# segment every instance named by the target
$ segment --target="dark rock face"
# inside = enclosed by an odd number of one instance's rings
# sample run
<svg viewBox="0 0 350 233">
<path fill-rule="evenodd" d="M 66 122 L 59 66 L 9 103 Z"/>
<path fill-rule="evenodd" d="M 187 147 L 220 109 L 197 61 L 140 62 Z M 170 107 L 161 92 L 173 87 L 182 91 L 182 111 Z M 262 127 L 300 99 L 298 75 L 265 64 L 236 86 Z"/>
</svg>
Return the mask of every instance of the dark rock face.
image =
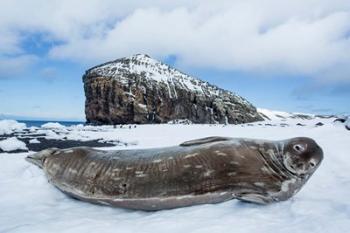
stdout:
<svg viewBox="0 0 350 233">
<path fill-rule="evenodd" d="M 321 122 L 317 122 L 319 123 L 315 124 L 315 126 L 321 126 L 325 125 Z"/>
<path fill-rule="evenodd" d="M 134 56 L 120 59 L 97 66 L 87 70 L 83 78 L 86 98 L 85 109 L 87 123 L 100 124 L 161 123 L 165 123 L 176 120 L 188 120 L 194 123 L 230 123 L 234 124 L 251 122 L 263 120 L 253 105 L 241 97 L 231 92 L 219 88 L 201 80 L 191 77 L 145 55 L 134 55 Z"/>
<path fill-rule="evenodd" d="M 350 116 L 348 117 L 347 118 L 347 119 L 344 124 L 345 124 L 345 128 L 348 130 L 350 130 Z"/>
</svg>

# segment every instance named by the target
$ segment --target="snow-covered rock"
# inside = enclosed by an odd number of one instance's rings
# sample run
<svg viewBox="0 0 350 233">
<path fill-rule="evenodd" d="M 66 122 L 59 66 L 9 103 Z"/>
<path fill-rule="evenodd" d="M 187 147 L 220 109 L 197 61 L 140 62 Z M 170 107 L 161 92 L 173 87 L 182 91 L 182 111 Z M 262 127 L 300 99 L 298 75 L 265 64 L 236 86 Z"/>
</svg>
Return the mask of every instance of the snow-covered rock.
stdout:
<svg viewBox="0 0 350 233">
<path fill-rule="evenodd" d="M 28 150 L 25 143 L 19 140 L 15 137 L 11 137 L 0 141 L 0 149 L 7 152 L 18 150 Z"/>
<path fill-rule="evenodd" d="M 9 134 L 14 133 L 12 132 L 18 130 L 22 130 L 27 127 L 25 123 L 20 123 L 14 120 L 0 120 L 0 135 L 5 134 Z"/>
<path fill-rule="evenodd" d="M 145 123 L 166 123 L 169 121 L 177 119 L 187 119 L 194 123 L 225 123 L 236 124 L 257 121 L 262 119 L 257 112 L 255 107 L 245 99 L 238 95 L 210 84 L 197 78 L 192 77 L 146 55 L 142 54 L 138 54 L 130 57 L 123 58 L 94 67 L 86 71 L 83 77 L 86 100 L 85 108 L 87 122 L 98 124 L 122 124 Z"/>
<path fill-rule="evenodd" d="M 51 122 L 41 125 L 41 128 L 50 129 L 60 129 L 65 128 L 65 126 L 59 123 L 55 122 Z"/>
<path fill-rule="evenodd" d="M 350 130 L 350 117 L 348 117 L 344 124 L 345 124 L 346 129 Z"/>
</svg>

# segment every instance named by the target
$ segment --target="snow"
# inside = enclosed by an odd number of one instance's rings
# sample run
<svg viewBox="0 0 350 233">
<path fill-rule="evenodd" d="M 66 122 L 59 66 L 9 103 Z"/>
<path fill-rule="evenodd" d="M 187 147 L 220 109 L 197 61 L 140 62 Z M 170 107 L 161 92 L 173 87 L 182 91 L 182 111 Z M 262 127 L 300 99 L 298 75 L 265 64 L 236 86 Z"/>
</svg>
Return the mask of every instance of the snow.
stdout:
<svg viewBox="0 0 350 233">
<path fill-rule="evenodd" d="M 291 115 L 285 112 L 277 111 L 268 110 L 270 109 L 257 108 L 257 110 L 260 114 L 261 113 L 267 117 L 269 118 L 266 120 L 279 120 L 282 118 L 280 117 L 279 116 L 285 117 L 289 117 Z"/>
<path fill-rule="evenodd" d="M 313 114 L 299 113 L 295 112 L 291 113 L 282 111 L 271 110 L 262 108 L 257 108 L 257 110 L 260 114 L 261 113 L 267 117 L 269 118 L 265 120 L 280 120 L 288 118 L 300 118 L 300 115 L 305 116 L 312 118 L 315 118 L 315 115 Z"/>
<path fill-rule="evenodd" d="M 168 124 L 193 124 L 193 122 L 187 119 L 173 119 L 175 120 L 171 120 L 166 123 Z"/>
<path fill-rule="evenodd" d="M 58 130 L 58 132 L 68 132 L 73 137 L 101 138 L 108 140 L 113 138 L 128 142 L 135 142 L 133 146 L 113 148 L 122 149 L 160 147 L 175 145 L 188 140 L 210 136 L 223 136 L 270 139 L 284 139 L 297 136 L 306 136 L 314 138 L 324 151 L 324 160 L 320 167 L 297 195 L 288 201 L 267 205 L 258 205 L 245 203 L 235 200 L 213 205 L 204 205 L 154 212 L 135 211 L 90 204 L 70 198 L 52 186 L 47 180 L 42 170 L 24 160 L 29 153 L 8 154 L 4 153 L 0 154 L 0 210 L 0 232 L 119 232 L 128 233 L 132 232 L 153 233 L 163 232 L 172 233 L 184 232 L 203 233 L 212 233 L 233 232 L 237 233 L 252 232 L 288 232 L 292 233 L 327 232 L 347 232 L 350 227 L 350 172 L 349 147 L 350 135 L 349 131 L 344 129 L 344 125 L 333 124 L 333 119 L 322 119 L 324 126 L 318 127 L 314 126 L 320 119 L 305 120 L 301 119 L 286 119 L 287 126 L 281 128 L 280 121 L 259 122 L 251 124 L 237 125 L 174 125 L 170 124 L 158 125 L 139 125 L 135 128 L 106 126 L 73 126 Z M 298 122 L 307 126 L 296 126 Z M 107 150 L 112 148 L 103 148 Z"/>
<path fill-rule="evenodd" d="M 29 143 L 33 144 L 38 143 L 40 143 L 40 141 L 36 138 L 29 140 Z"/>
<path fill-rule="evenodd" d="M 50 129 L 61 129 L 65 127 L 65 126 L 62 125 L 62 124 L 55 122 L 48 122 L 50 123 L 46 123 L 42 125 L 41 124 L 41 128 Z"/>
<path fill-rule="evenodd" d="M 26 124 L 17 122 L 18 121 L 12 120 L 0 120 L 0 135 L 6 134 L 10 134 L 14 132 L 14 131 L 23 130 L 25 127 L 26 129 Z"/>
<path fill-rule="evenodd" d="M 9 151 L 20 150 L 28 150 L 25 143 L 19 140 L 15 137 L 11 137 L 0 141 L 0 149 L 7 152 Z"/>
<path fill-rule="evenodd" d="M 138 103 L 138 106 L 144 110 L 147 111 L 147 105 L 142 104 Z"/>
</svg>

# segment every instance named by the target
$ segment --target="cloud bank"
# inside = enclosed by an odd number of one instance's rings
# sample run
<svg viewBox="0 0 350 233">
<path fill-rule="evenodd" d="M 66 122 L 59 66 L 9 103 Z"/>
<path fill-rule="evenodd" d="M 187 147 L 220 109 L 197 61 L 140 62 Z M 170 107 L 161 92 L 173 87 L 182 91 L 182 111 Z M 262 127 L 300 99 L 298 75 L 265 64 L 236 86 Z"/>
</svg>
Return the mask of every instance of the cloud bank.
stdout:
<svg viewBox="0 0 350 233">
<path fill-rule="evenodd" d="M 49 1 L 32 0 L 32 1 L 3 0 L 0 4 L 0 65 L 7 62 L 6 57 L 11 60 L 25 56 L 35 56 L 35 54 L 28 54 L 22 42 L 26 39 L 26 35 L 37 33 L 43 34 L 46 41 L 51 41 L 52 45 L 48 50 L 46 56 L 50 59 L 68 60 L 88 64 L 92 64 L 138 53 L 147 53 L 158 58 L 165 58 L 169 56 L 176 56 L 177 62 L 183 65 L 228 70 L 255 72 L 277 72 L 314 77 L 324 81 L 350 81 L 350 4 L 348 0 L 306 0 L 282 1 L 274 0 L 260 1 L 256 0 L 240 1 L 177 1 L 173 3 L 166 1 L 100 1 L 93 0 Z"/>
</svg>

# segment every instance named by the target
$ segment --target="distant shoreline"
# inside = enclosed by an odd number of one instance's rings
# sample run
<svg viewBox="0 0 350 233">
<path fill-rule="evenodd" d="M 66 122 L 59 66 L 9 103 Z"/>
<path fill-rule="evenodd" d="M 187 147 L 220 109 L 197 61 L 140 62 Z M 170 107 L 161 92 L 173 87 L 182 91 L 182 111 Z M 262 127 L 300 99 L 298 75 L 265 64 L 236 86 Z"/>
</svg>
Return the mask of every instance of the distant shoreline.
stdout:
<svg viewBox="0 0 350 233">
<path fill-rule="evenodd" d="M 25 123 L 27 127 L 33 127 L 31 126 L 38 127 L 39 127 L 43 125 L 44 124 L 51 122 L 56 122 L 60 124 L 65 126 L 69 126 L 81 124 L 85 124 L 85 121 L 66 121 L 44 120 L 16 120 L 16 121 L 21 123 Z"/>
</svg>

